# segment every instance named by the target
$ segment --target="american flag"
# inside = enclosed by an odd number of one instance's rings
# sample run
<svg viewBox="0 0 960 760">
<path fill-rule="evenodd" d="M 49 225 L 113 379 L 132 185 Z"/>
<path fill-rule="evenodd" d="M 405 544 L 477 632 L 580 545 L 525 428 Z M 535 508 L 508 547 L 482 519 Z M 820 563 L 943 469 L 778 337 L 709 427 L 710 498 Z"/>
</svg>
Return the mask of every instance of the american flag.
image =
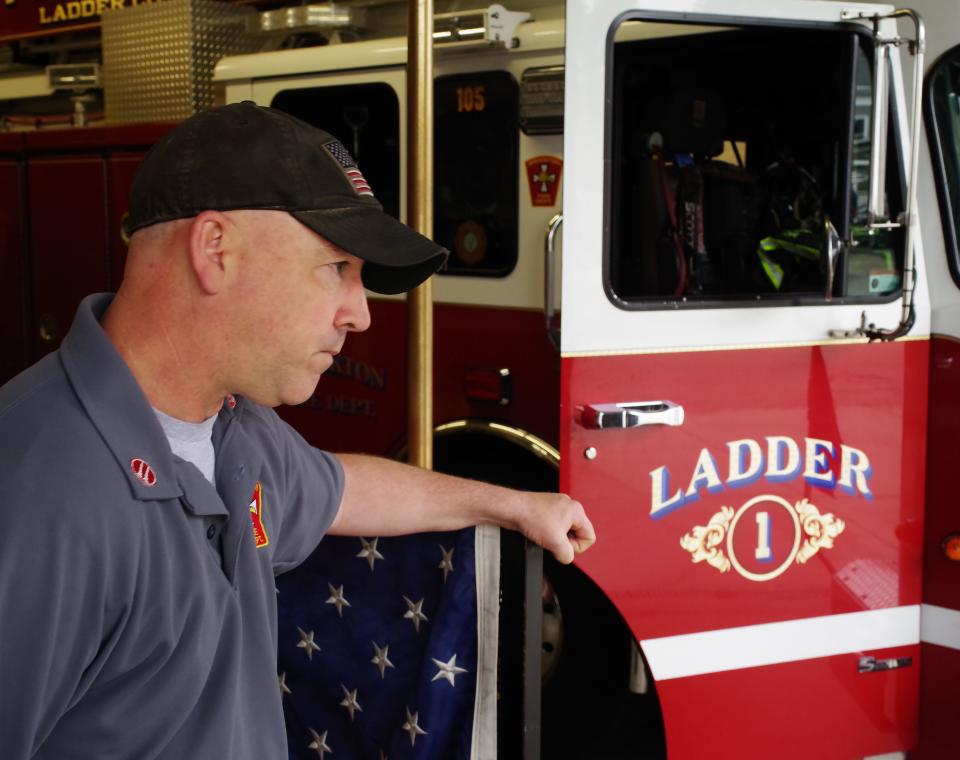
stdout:
<svg viewBox="0 0 960 760">
<path fill-rule="evenodd" d="M 463 531 L 388 538 L 327 537 L 304 565 L 278 578 L 279 633 L 278 676 L 285 714 L 290 758 L 351 758 L 377 760 L 451 760 L 471 757 L 475 697 L 478 665 L 477 598 L 474 528 Z"/>
<path fill-rule="evenodd" d="M 373 197 L 373 191 L 369 184 L 359 169 L 354 159 L 340 141 L 333 141 L 324 145 L 324 147 L 338 163 L 358 194 Z"/>
</svg>

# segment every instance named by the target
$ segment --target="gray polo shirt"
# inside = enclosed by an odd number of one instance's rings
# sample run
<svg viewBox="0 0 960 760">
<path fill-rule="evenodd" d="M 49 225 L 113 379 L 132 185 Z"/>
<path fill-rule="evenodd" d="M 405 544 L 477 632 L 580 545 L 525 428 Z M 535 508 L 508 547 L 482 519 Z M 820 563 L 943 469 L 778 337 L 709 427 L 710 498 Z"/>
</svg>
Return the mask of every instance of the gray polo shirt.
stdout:
<svg viewBox="0 0 960 760">
<path fill-rule="evenodd" d="M 0 755 L 6 760 L 29 758 L 137 758 L 222 758 L 260 760 L 288 758 L 276 669 L 277 624 L 274 575 L 298 565 L 316 546 L 338 511 L 343 485 L 343 471 L 335 457 L 312 448 L 271 410 L 235 398 L 224 404 L 214 428 L 216 490 L 194 466 L 174 456 L 155 415 L 131 373 L 98 325 L 111 296 L 86 298 L 61 348 L 0 388 Z"/>
</svg>

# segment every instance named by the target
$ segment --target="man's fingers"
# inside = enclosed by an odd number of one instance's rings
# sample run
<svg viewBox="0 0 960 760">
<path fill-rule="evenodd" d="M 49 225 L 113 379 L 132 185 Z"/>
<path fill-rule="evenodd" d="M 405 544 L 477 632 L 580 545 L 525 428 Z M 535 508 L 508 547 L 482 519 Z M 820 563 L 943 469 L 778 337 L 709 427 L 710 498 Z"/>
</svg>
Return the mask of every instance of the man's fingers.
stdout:
<svg viewBox="0 0 960 760">
<path fill-rule="evenodd" d="M 575 553 L 578 554 L 582 553 L 592 546 L 595 541 L 595 538 L 586 539 L 578 536 L 574 533 L 568 534 L 568 539 Z"/>
<path fill-rule="evenodd" d="M 596 540 L 596 535 L 592 524 L 583 511 L 582 506 L 578 505 L 580 511 L 579 520 L 575 521 L 568 533 L 571 540 L 577 553 L 582 553 L 592 546 Z"/>
<path fill-rule="evenodd" d="M 570 526 L 567 534 L 568 538 L 576 553 L 582 553 L 592 546 L 596 540 L 595 532 L 591 522 L 584 512 L 582 505 L 578 502 L 572 502 L 573 512 Z"/>
<path fill-rule="evenodd" d="M 562 564 L 571 564 L 575 555 L 575 548 L 569 540 L 560 544 L 552 553 L 557 561 Z"/>
<path fill-rule="evenodd" d="M 571 500 L 569 504 L 570 510 L 567 518 L 568 524 L 565 539 L 554 553 L 557 560 L 563 564 L 568 564 L 572 562 L 575 555 L 584 552 L 595 543 L 596 537 L 592 524 L 586 516 L 581 503 Z"/>
<path fill-rule="evenodd" d="M 581 504 L 567 495 L 554 493 L 550 494 L 527 494 L 526 498 L 531 499 L 523 513 L 522 531 L 527 537 L 553 554 L 557 561 L 563 564 L 570 564 L 576 555 L 585 551 L 593 545 L 596 539 L 594 529 Z"/>
</svg>

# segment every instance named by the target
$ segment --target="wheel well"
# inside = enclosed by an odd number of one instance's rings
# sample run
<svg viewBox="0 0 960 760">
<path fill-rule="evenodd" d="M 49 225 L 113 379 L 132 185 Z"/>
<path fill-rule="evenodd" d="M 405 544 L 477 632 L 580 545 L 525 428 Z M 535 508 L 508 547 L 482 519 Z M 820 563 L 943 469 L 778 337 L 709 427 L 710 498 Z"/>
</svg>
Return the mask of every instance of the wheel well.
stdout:
<svg viewBox="0 0 960 760">
<path fill-rule="evenodd" d="M 624 618 L 604 592 L 577 566 L 559 564 L 551 557 L 545 557 L 544 576 L 550 579 L 563 620 L 563 642 L 556 673 L 544 686 L 543 705 L 542 757 L 566 757 L 572 760 L 619 760 L 623 758 L 666 758 L 665 735 L 661 705 L 645 659 L 642 666 L 645 671 L 643 693 L 634 692 L 631 674 L 632 649 L 643 654 Z M 577 724 L 594 727 L 588 734 L 571 733 L 566 728 Z"/>
<path fill-rule="evenodd" d="M 630 649 L 637 644 L 624 618 L 602 590 L 575 565 L 563 566 L 548 556 L 544 561 L 544 574 L 552 586 L 562 613 L 564 642 L 556 672 L 544 683 L 542 707 L 542 756 L 572 758 L 664 758 L 665 744 L 661 707 L 651 678 L 647 692 L 639 695 L 630 691 Z M 437 427 L 434 438 L 434 470 L 529 491 L 556 491 L 559 483 L 559 455 L 550 444 L 520 429 L 498 423 L 462 420 Z M 514 580 L 523 576 L 509 564 L 514 553 L 506 546 L 501 577 Z M 571 737 L 570 725 L 589 725 L 592 720 L 596 729 Z M 511 595 L 504 587 L 502 598 L 505 604 Z"/>
<path fill-rule="evenodd" d="M 529 491 L 556 491 L 559 483 L 559 454 L 549 443 L 521 429 L 495 422 L 463 420 L 439 426 L 434 433 L 434 467 L 437 471 Z"/>
</svg>

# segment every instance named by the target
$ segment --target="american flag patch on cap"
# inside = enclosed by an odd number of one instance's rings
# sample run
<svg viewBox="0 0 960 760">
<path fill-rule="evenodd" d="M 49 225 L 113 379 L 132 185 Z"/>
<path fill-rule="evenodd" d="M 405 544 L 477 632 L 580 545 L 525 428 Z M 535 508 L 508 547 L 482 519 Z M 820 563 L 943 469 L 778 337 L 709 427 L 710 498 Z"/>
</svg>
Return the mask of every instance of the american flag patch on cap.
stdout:
<svg viewBox="0 0 960 760">
<path fill-rule="evenodd" d="M 340 166 L 358 194 L 373 197 L 373 191 L 369 184 L 359 169 L 354 159 L 343 145 L 338 141 L 333 141 L 324 145 L 324 147 L 337 162 Z"/>
</svg>

